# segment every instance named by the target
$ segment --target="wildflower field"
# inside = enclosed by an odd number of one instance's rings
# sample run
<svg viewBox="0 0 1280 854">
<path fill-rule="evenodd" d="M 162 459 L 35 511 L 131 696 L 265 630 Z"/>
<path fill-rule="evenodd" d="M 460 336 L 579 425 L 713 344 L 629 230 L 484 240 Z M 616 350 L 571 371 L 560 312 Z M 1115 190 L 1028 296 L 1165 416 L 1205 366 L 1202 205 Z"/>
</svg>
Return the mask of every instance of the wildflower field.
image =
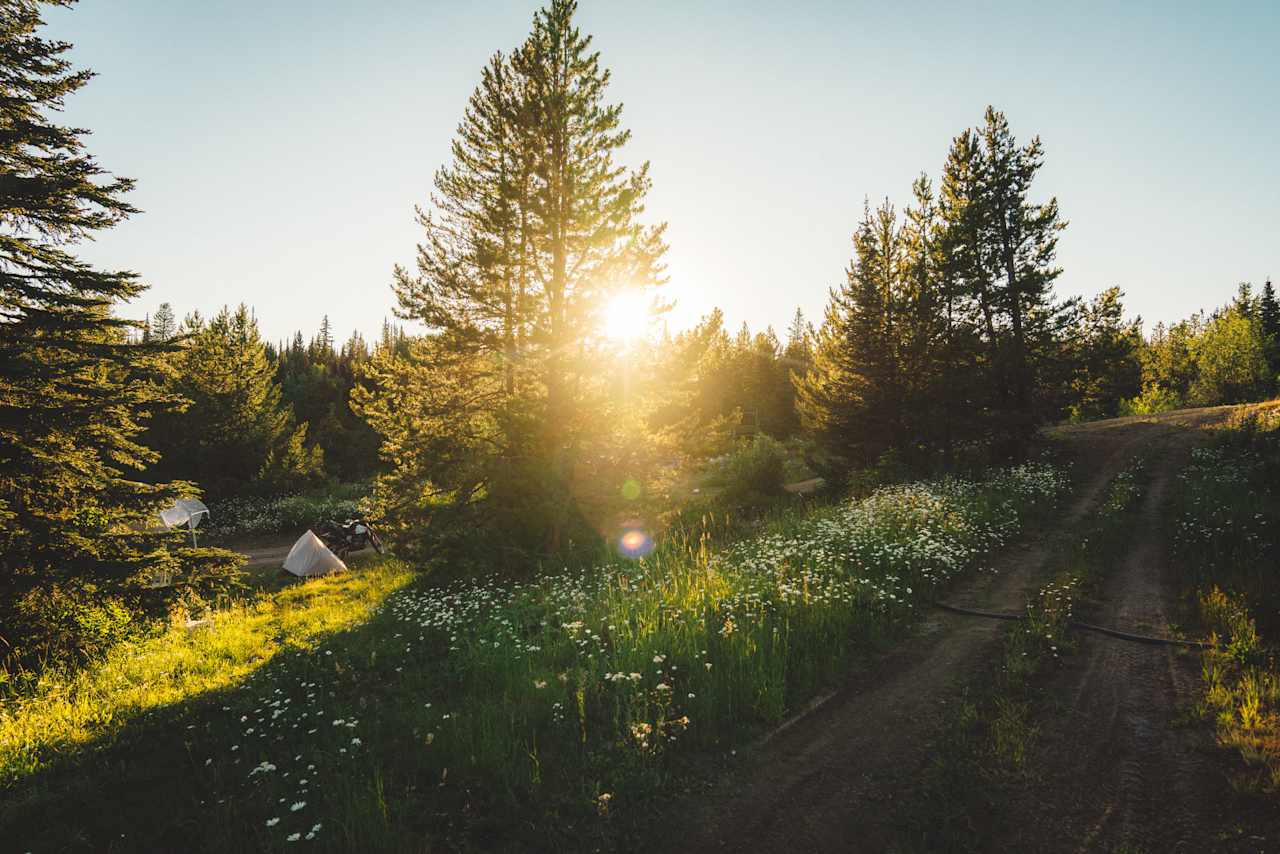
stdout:
<svg viewBox="0 0 1280 854">
<path fill-rule="evenodd" d="M 1193 450 L 1191 461 L 1180 475 L 1172 534 L 1190 600 L 1195 604 L 1198 620 L 1216 646 L 1202 655 L 1204 691 L 1200 713 L 1216 722 L 1219 743 L 1239 752 L 1245 766 L 1234 782 L 1238 789 L 1274 792 L 1280 788 L 1280 671 L 1275 663 L 1273 643 L 1280 634 L 1280 579 L 1275 571 L 1280 554 L 1280 408 L 1246 415 L 1218 432 L 1211 444 Z"/>
<path fill-rule="evenodd" d="M 210 628 L 193 632 L 177 627 L 105 662 L 97 671 L 43 680 L 34 690 L 5 698 L 0 716 L 0 828 L 26 850 L 294 850 L 417 850 L 428 840 L 475 850 L 606 846 L 613 825 L 665 793 L 702 758 L 722 755 L 778 722 L 842 673 L 852 656 L 900 636 L 923 605 L 957 576 L 987 570 L 992 554 L 1030 522 L 1052 511 L 1067 487 L 1062 469 L 1040 463 L 993 471 L 980 481 L 950 480 L 884 488 L 864 499 L 784 514 L 753 536 L 718 546 L 713 521 L 668 535 L 641 561 L 614 560 L 521 583 L 481 578 L 437 588 L 394 561 L 368 562 L 351 573 L 304 583 L 219 615 Z M 105 786 L 130 793 L 114 810 L 82 810 Z"/>
<path fill-rule="evenodd" d="M 343 519 L 360 515 L 362 501 L 368 494 L 370 485 L 357 483 L 344 485 L 321 492 L 283 495 L 268 497 L 248 496 L 225 499 L 211 503 L 208 523 L 202 527 L 202 532 L 220 541 L 249 536 L 302 531 L 323 519 Z"/>
</svg>

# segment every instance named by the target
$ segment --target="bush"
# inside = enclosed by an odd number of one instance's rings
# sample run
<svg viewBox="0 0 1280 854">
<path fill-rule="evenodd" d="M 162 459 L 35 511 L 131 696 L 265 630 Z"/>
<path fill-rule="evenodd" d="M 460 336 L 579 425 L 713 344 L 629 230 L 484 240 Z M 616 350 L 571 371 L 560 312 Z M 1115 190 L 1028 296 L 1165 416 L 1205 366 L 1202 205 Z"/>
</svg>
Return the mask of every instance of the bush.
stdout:
<svg viewBox="0 0 1280 854">
<path fill-rule="evenodd" d="M 1129 400 L 1121 401 L 1119 412 L 1121 416 L 1144 415 L 1150 415 L 1175 409 L 1182 405 L 1177 395 L 1157 384 L 1152 383 L 1145 386 L 1141 394 Z"/>
<path fill-rule="evenodd" d="M 715 476 L 715 481 L 724 488 L 719 499 L 725 504 L 736 509 L 757 508 L 765 506 L 784 494 L 784 471 L 786 455 L 783 445 L 767 435 L 759 434 L 738 448 L 723 459 Z"/>
<path fill-rule="evenodd" d="M 135 629 L 132 613 L 122 600 L 113 596 L 103 596 L 96 585 L 77 579 L 69 579 L 62 582 L 33 587 L 17 598 L 6 624 L 7 641 L 13 645 L 8 656 L 11 662 L 28 664 L 70 661 L 84 661 L 101 654 L 131 635 Z"/>
</svg>

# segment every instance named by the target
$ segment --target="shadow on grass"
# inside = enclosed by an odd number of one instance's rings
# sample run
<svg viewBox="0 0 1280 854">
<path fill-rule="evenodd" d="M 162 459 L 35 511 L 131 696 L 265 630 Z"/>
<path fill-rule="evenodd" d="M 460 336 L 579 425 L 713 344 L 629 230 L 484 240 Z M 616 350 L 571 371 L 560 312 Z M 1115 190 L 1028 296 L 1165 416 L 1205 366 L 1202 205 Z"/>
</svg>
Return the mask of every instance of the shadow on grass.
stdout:
<svg viewBox="0 0 1280 854">
<path fill-rule="evenodd" d="M 358 759 L 344 727 L 345 754 L 329 718 L 321 722 L 318 707 L 303 715 L 284 712 L 246 737 L 247 719 L 266 717 L 254 709 L 298 708 L 294 703 L 269 706 L 274 697 L 299 696 L 297 684 L 312 683 L 311 693 L 335 709 L 373 710 L 380 691 L 395 688 L 396 674 L 387 655 L 379 667 L 375 650 L 386 647 L 387 621 L 377 611 L 365 622 L 338 631 L 310 633 L 307 650 L 288 642 L 290 610 L 307 611 L 307 582 L 294 582 L 297 595 L 276 603 L 274 632 L 255 638 L 261 645 L 256 658 L 237 660 L 223 647 L 224 660 L 200 663 L 245 669 L 229 684 L 144 708 L 100 709 L 86 724 L 98 733 L 89 739 L 50 739 L 40 747 L 41 768 L 10 783 L 0 794 L 0 850 L 96 851 L 269 850 L 287 843 L 287 834 L 269 833 L 265 822 L 301 799 L 283 805 L 247 774 L 261 760 L 283 766 L 280 757 L 310 754 L 317 771 L 315 782 L 334 791 L 368 789 L 376 798 L 346 798 L 347 814 L 338 823 L 356 828 L 377 818 L 358 815 L 363 804 L 377 804 L 376 767 Z M 330 833 L 318 832 L 314 841 L 331 850 L 341 834 L 331 821 Z M 327 767 L 339 781 L 318 779 Z M 250 615 L 263 601 L 259 600 L 245 606 Z M 123 724 L 112 725 L 118 716 L 129 716 Z M 157 674 L 161 677 L 180 676 L 172 671 Z"/>
</svg>

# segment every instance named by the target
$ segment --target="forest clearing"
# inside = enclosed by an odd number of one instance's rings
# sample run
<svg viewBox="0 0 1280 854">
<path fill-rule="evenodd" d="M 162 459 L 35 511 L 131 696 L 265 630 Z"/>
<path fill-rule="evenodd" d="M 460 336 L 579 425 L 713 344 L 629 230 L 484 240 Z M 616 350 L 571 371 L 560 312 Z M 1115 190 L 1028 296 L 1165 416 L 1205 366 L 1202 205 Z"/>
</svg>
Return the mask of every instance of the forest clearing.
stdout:
<svg viewBox="0 0 1280 854">
<path fill-rule="evenodd" d="M 23 782 L 23 796 L 3 804 L 4 826 L 47 840 L 49 851 L 282 848 L 294 833 L 332 850 L 401 850 L 421 845 L 495 850 L 718 849 L 748 843 L 757 850 L 839 850 L 855 840 L 877 850 L 985 849 L 991 839 L 1018 850 L 1073 850 L 1083 836 L 1104 848 L 1265 850 L 1278 831 L 1268 797 L 1275 780 L 1276 672 L 1256 631 L 1247 642 L 1239 626 L 1263 613 L 1220 616 L 1196 607 L 1213 586 L 1233 581 L 1225 571 L 1187 576 L 1164 544 L 1167 531 L 1182 524 L 1186 547 L 1222 552 L 1248 527 L 1280 519 L 1273 503 L 1264 518 L 1184 516 L 1196 489 L 1193 455 L 1210 451 L 1255 462 L 1239 437 L 1243 428 L 1277 460 L 1280 407 L 1265 407 L 1249 422 L 1242 408 L 1224 407 L 1054 429 L 1055 463 L 998 472 L 984 483 L 919 484 L 879 491 L 851 505 L 795 511 L 722 548 L 704 531 L 661 545 L 646 561 L 514 585 L 493 580 L 424 588 L 394 558 L 287 588 L 219 615 L 207 629 L 173 628 L 64 683 L 51 680 L 5 714 L 1 743 L 5 783 Z M 1210 651 L 1147 646 L 1076 632 L 1064 623 L 1073 608 L 1096 623 L 1158 636 L 1220 639 Z M 935 600 L 1027 614 L 1013 626 L 929 609 Z M 104 811 L 81 809 L 107 785 L 129 794 Z M 1265 687 L 1247 719 L 1241 679 L 1250 673 Z M 1211 685 L 1202 685 L 1201 670 L 1219 667 Z"/>
<path fill-rule="evenodd" d="M 810 3 L 793 12 L 765 4 L 433 2 L 217 4 L 0 0 L 0 852 L 327 851 L 331 852 L 952 851 L 1280 851 L 1280 303 L 1272 283 L 1276 120 L 1249 91 L 1273 91 L 1280 13 L 1266 4 L 1144 12 L 997 3 L 979 13 Z M 1205 133 L 1208 115 L 1243 132 Z M 998 41 L 1017 50 L 953 50 Z"/>
</svg>

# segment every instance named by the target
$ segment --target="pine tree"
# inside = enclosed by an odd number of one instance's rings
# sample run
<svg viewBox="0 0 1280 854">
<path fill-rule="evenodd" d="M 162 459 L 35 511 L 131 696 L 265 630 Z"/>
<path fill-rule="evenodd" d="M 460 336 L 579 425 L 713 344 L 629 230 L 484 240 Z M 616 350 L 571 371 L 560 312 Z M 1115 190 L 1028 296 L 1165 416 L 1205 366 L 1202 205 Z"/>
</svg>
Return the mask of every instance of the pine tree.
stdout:
<svg viewBox="0 0 1280 854">
<path fill-rule="evenodd" d="M 1269 278 L 1265 282 L 1259 300 L 1259 315 L 1262 326 L 1263 334 L 1280 341 L 1280 305 L 1277 301 L 1272 283 Z"/>
<path fill-rule="evenodd" d="M 841 476 L 855 466 L 873 464 L 903 436 L 898 342 L 894 338 L 900 305 L 900 282 L 903 247 L 897 216 L 888 200 L 873 212 L 868 206 L 853 239 L 855 254 L 841 289 L 832 291 L 818 340 L 811 372 L 797 380 L 797 404 L 802 424 L 813 433 L 823 452 L 823 459 L 815 461 L 830 476 Z"/>
<path fill-rule="evenodd" d="M 269 360 L 254 318 L 243 304 L 233 312 L 225 308 L 207 322 L 197 317 L 188 319 L 189 338 L 176 358 L 175 390 L 191 403 L 183 413 L 160 416 L 154 427 L 152 440 L 163 455 L 159 470 L 166 475 L 196 481 L 217 496 L 286 489 L 299 486 L 322 475 L 323 456 L 318 446 L 306 444 L 307 424 L 297 424 L 292 408 L 284 403 L 274 364 Z"/>
<path fill-rule="evenodd" d="M 1277 301 L 1272 283 L 1269 278 L 1265 282 L 1258 303 L 1258 314 L 1260 327 L 1263 338 L 1269 374 L 1273 384 L 1280 384 L 1280 305 Z"/>
<path fill-rule="evenodd" d="M 1061 306 L 1053 302 L 1052 285 L 1062 270 L 1054 265 L 1058 234 L 1067 224 L 1060 219 L 1056 198 L 1037 204 L 1030 200 L 1031 185 L 1043 162 L 1043 147 L 1038 136 L 1023 148 L 1017 145 L 1004 114 L 988 106 L 981 134 L 982 156 L 980 208 L 989 269 L 995 273 L 993 303 L 997 313 L 1008 322 L 1007 336 L 994 353 L 997 379 L 1006 396 L 1002 402 L 1003 414 L 1015 439 L 1024 439 L 1048 414 L 1036 402 L 1039 373 L 1057 353 L 1045 350 L 1066 320 Z"/>
<path fill-rule="evenodd" d="M 66 97 L 85 86 L 92 74 L 73 70 L 63 55 L 71 45 L 40 37 L 40 4 L 31 0 L 0 0 L 0 194 L 0 587 L 0 618 L 8 643 L 19 650 L 42 646 L 48 652 L 89 649 L 90 641 L 42 611 L 43 591 L 76 586 L 88 612 L 125 593 L 125 582 L 177 562 L 179 553 L 159 548 L 167 539 L 140 533 L 159 506 L 179 494 L 177 486 L 142 484 L 137 475 L 157 458 L 138 438 L 150 416 L 176 402 L 161 390 L 157 347 L 128 342 L 128 331 L 139 325 L 113 316 L 113 307 L 144 291 L 135 273 L 97 269 L 72 255 L 73 246 L 137 212 L 123 198 L 134 182 L 107 174 L 82 145 L 84 131 L 51 121 Z M 199 573 L 226 568 L 230 554 L 188 559 L 185 580 L 197 590 Z"/>
<path fill-rule="evenodd" d="M 170 303 L 164 301 L 158 308 L 155 315 L 151 320 L 151 335 L 154 340 L 166 343 L 173 339 L 177 333 L 175 314 Z"/>
<path fill-rule="evenodd" d="M 1252 284 L 1248 282 L 1240 282 L 1237 288 L 1237 293 L 1232 303 L 1232 307 L 1242 316 L 1246 318 L 1253 318 L 1259 314 L 1259 298 L 1254 296 Z"/>
<path fill-rule="evenodd" d="M 608 442 L 608 386 L 599 380 L 599 313 L 610 297 L 627 288 L 645 289 L 661 282 L 662 229 L 638 224 L 649 182 L 646 165 L 633 172 L 614 160 L 630 134 L 620 127 L 621 108 L 603 101 L 610 76 L 573 22 L 575 3 L 555 0 L 536 14 L 531 35 L 509 58 L 498 53 L 485 68 L 453 143 L 453 163 L 437 172 L 431 212 L 418 212 L 426 236 L 419 248 L 416 276 L 398 268 L 395 286 L 402 316 L 421 320 L 433 333 L 403 365 L 375 358 L 371 371 L 387 394 L 356 399 L 362 411 L 393 444 L 409 425 L 382 405 L 397 394 L 418 394 L 425 386 L 409 369 L 436 373 L 439 393 L 421 404 L 422 421 L 412 427 L 422 447 L 449 448 L 411 476 L 386 481 L 421 493 L 424 478 L 449 495 L 453 506 L 482 494 L 525 506 L 527 519 L 546 514 L 529 528 L 539 529 L 544 551 L 558 552 L 567 544 L 566 532 L 580 515 L 590 458 Z M 399 498 L 388 496 L 388 505 L 404 506 Z"/>
<path fill-rule="evenodd" d="M 796 359 L 802 364 L 808 362 L 804 354 L 811 354 L 811 337 L 813 333 L 812 325 L 806 319 L 801 308 L 797 307 L 796 311 L 788 326 L 787 333 L 786 351 L 789 355 L 794 353 Z"/>
</svg>

